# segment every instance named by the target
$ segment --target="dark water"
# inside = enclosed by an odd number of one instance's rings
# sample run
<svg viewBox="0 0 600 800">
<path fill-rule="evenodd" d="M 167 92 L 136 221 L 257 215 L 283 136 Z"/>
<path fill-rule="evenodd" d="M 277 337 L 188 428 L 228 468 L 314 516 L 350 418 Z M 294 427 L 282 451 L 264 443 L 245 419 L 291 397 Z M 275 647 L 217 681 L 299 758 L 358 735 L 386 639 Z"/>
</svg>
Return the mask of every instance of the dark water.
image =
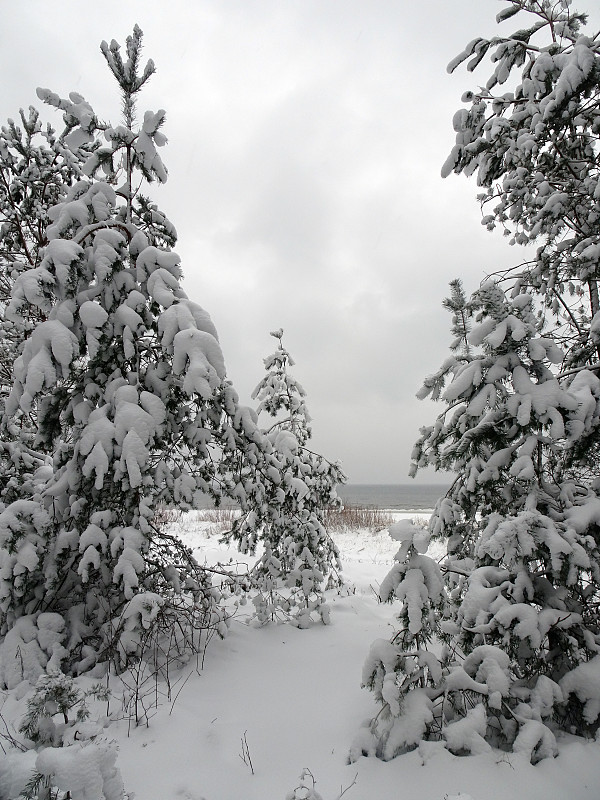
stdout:
<svg viewBox="0 0 600 800">
<path fill-rule="evenodd" d="M 445 493 L 447 487 L 443 485 L 413 484 L 402 485 L 383 485 L 349 484 L 338 488 L 338 493 L 346 505 L 362 507 L 371 507 L 379 509 L 391 509 L 399 511 L 414 512 L 431 511 L 440 497 Z"/>
<path fill-rule="evenodd" d="M 417 513 L 431 512 L 437 501 L 445 492 L 447 487 L 443 485 L 436 485 L 416 484 L 415 483 L 402 485 L 362 484 L 349 484 L 337 487 L 338 493 L 345 505 L 366 508 L 383 509 Z M 221 508 L 237 508 L 239 504 L 226 498 L 221 501 Z M 210 497 L 205 497 L 205 501 L 201 504 L 200 508 L 214 508 L 214 504 Z"/>
</svg>

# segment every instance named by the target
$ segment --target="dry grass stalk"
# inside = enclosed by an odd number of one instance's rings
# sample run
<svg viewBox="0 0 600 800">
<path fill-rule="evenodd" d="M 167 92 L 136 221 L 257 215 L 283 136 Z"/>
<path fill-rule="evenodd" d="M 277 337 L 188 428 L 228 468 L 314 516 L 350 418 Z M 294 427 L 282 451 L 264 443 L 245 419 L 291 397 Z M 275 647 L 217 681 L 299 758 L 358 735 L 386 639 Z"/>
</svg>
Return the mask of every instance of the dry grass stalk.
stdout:
<svg viewBox="0 0 600 800">
<path fill-rule="evenodd" d="M 327 530 L 332 531 L 356 530 L 364 529 L 375 532 L 388 528 L 394 521 L 393 515 L 380 509 L 351 506 L 349 505 L 340 509 L 332 508 L 325 510 L 324 520 L 324 524 Z"/>
</svg>

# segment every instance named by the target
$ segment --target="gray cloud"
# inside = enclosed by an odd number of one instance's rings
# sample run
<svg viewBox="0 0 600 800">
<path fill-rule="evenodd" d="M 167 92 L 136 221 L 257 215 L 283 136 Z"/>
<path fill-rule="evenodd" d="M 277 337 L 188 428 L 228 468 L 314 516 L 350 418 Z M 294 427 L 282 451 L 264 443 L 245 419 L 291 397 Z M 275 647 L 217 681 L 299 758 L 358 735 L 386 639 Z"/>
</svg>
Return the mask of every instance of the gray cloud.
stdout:
<svg viewBox="0 0 600 800">
<path fill-rule="evenodd" d="M 454 177 L 442 182 L 439 169 L 453 143 L 451 119 L 465 89 L 477 85 L 477 76 L 446 75 L 445 65 L 472 37 L 495 33 L 496 2 L 430 0 L 413 7 L 395 0 L 255 0 L 126 3 L 110 0 L 82 12 L 77 0 L 56 0 L 50 14 L 43 0 L 30 0 L 6 11 L 0 69 L 15 78 L 3 84 L 2 117 L 15 116 L 19 106 L 35 102 L 35 87 L 42 84 L 60 93 L 79 90 L 106 120 L 118 117 L 119 101 L 97 46 L 102 38 L 123 41 L 136 21 L 145 32 L 146 51 L 159 68 L 140 101 L 140 109 L 166 107 L 169 144 L 163 155 L 171 175 L 168 184 L 151 192 L 178 228 L 186 292 L 212 314 L 220 335 L 230 375 L 245 402 L 262 374 L 262 358 L 274 348 L 267 331 L 282 326 L 297 364 L 296 375 L 305 386 L 314 423 L 315 446 L 328 457 L 341 459 L 351 481 L 398 482 L 405 480 L 412 445 L 420 426 L 432 422 L 439 408 L 413 398 L 424 377 L 435 370 L 447 353 L 449 319 L 440 306 L 450 280 L 459 275 L 472 290 L 486 272 L 518 262 L 521 254 L 481 228 L 475 182 Z M 49 108 L 43 117 L 60 122 Z"/>
</svg>

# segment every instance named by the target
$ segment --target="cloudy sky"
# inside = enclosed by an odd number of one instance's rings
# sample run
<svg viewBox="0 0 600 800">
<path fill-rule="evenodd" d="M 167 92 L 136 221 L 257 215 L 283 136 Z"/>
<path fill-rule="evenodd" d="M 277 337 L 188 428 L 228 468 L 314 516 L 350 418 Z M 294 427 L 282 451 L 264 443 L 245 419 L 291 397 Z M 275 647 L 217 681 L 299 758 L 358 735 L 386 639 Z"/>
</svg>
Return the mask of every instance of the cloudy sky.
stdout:
<svg viewBox="0 0 600 800">
<path fill-rule="evenodd" d="M 466 289 L 474 289 L 485 273 L 518 262 L 523 254 L 481 227 L 475 182 L 456 175 L 442 181 L 439 170 L 455 140 L 450 121 L 464 91 L 486 81 L 489 72 L 446 74 L 446 65 L 471 39 L 496 33 L 494 16 L 503 6 L 496 0 L 293 0 L 109 0 L 93 5 L 74 0 L 25 0 L 17 5 L 4 0 L 0 53 L 0 119 L 17 116 L 19 107 L 39 106 L 34 89 L 40 85 L 65 96 L 73 89 L 85 96 L 101 119 L 117 121 L 120 97 L 98 47 L 102 39 L 124 42 L 136 21 L 144 31 L 145 55 L 154 59 L 158 70 L 140 99 L 139 110 L 166 108 L 168 145 L 161 154 L 169 170 L 169 183 L 150 192 L 178 229 L 186 292 L 211 314 L 219 332 L 229 374 L 245 403 L 263 373 L 263 358 L 275 348 L 268 331 L 284 327 L 286 344 L 296 362 L 295 374 L 306 389 L 314 426 L 314 447 L 331 459 L 339 459 L 353 483 L 406 483 L 412 445 L 422 425 L 431 424 L 440 408 L 414 398 L 424 376 L 436 370 L 447 354 L 449 316 L 440 306 L 453 277 L 463 277 Z M 44 119 L 61 124 L 56 110 L 44 108 Z M 576 7 L 589 11 L 593 0 L 585 0 Z M 419 480 L 448 480 L 430 473 Z M 504 24 L 507 33 L 515 26 L 514 19 Z"/>
</svg>

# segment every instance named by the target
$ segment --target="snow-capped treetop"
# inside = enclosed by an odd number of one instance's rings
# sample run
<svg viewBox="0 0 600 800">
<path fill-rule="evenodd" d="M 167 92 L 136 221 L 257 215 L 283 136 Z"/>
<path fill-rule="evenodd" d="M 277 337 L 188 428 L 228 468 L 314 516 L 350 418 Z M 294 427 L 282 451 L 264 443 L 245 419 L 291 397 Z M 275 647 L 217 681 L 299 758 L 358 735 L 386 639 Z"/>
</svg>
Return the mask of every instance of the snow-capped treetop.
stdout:
<svg viewBox="0 0 600 800">
<path fill-rule="evenodd" d="M 484 87 L 463 94 L 463 102 L 471 105 L 456 112 L 453 123 L 457 141 L 443 168 L 444 177 L 451 172 L 477 175 L 477 183 L 486 190 L 478 197 L 487 210 L 482 221 L 490 230 L 499 225 L 512 243 L 542 242 L 534 260 L 515 276 L 515 292 L 522 286 L 534 286 L 556 321 L 556 337 L 564 342 L 569 367 L 600 360 L 599 343 L 596 336 L 581 336 L 600 309 L 594 277 L 600 245 L 598 222 L 600 211 L 600 172 L 597 156 L 600 137 L 597 121 L 600 108 L 600 42 L 597 35 L 585 34 L 586 15 L 575 11 L 567 0 L 554 3 L 533 3 L 528 0 L 514 0 L 499 16 L 500 21 L 522 13 L 526 26 L 507 36 L 473 40 L 449 66 L 450 72 L 466 60 L 468 71 L 474 71 L 488 54 L 495 69 Z M 508 83 L 510 90 L 500 94 L 498 87 Z"/>
<path fill-rule="evenodd" d="M 127 61 L 123 62 L 118 43 L 113 40 L 110 45 L 102 41 L 101 50 L 113 75 L 117 81 L 122 95 L 123 124 L 113 126 L 99 121 L 92 107 L 80 94 L 73 92 L 66 99 L 47 89 L 37 88 L 37 94 L 42 101 L 64 111 L 63 120 L 66 127 L 62 137 L 71 148 L 94 142 L 96 146 L 83 165 L 83 173 L 92 178 L 101 169 L 110 183 L 116 183 L 120 174 L 125 179 L 116 191 L 126 199 L 125 221 L 130 224 L 134 215 L 148 214 L 148 200 L 140 197 L 138 210 L 134 210 L 134 199 L 138 193 L 131 181 L 134 170 L 139 170 L 146 181 L 164 183 L 168 174 L 156 147 L 163 147 L 167 140 L 161 130 L 166 118 L 165 110 L 144 111 L 142 124 L 136 124 L 137 95 L 156 70 L 153 61 L 149 60 L 141 72 L 142 30 L 136 25 L 132 36 L 126 38 Z M 166 234 L 173 240 L 173 233 L 167 224 Z M 102 144 L 100 136 L 107 142 L 108 146 Z"/>
<path fill-rule="evenodd" d="M 288 368 L 294 366 L 294 361 L 283 344 L 283 328 L 269 334 L 279 341 L 275 352 L 263 360 L 267 374 L 259 383 L 252 393 L 252 398 L 260 400 L 257 410 L 258 415 L 265 410 L 271 417 L 277 417 L 281 410 L 286 414 L 285 418 L 279 418 L 273 427 L 290 430 L 300 444 L 304 444 L 311 436 L 310 417 L 306 407 L 305 400 L 306 392 L 299 382 L 290 373 Z"/>
</svg>

